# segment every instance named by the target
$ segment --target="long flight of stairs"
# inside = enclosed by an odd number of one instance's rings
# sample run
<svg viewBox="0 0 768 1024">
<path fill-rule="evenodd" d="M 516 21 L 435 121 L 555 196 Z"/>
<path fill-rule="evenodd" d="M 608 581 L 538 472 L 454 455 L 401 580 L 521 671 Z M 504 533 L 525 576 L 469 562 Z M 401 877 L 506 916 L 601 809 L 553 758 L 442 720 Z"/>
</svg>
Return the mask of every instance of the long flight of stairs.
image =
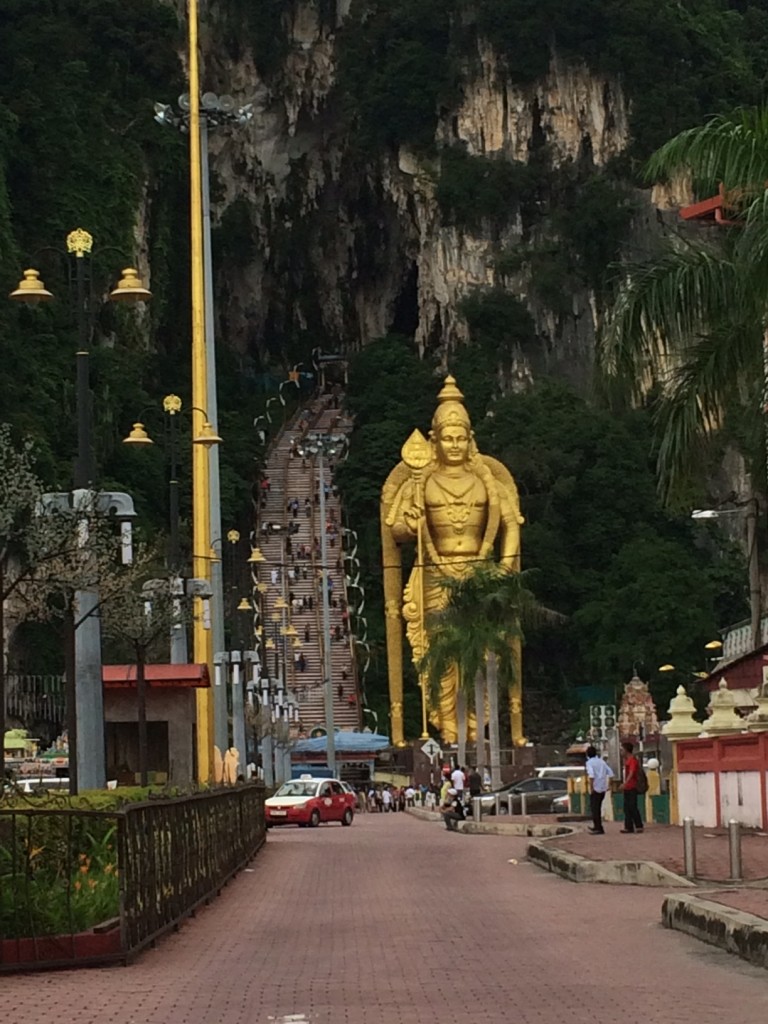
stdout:
<svg viewBox="0 0 768 1024">
<path fill-rule="evenodd" d="M 273 638 L 281 658 L 286 654 L 286 677 L 289 693 L 299 709 L 298 735 L 308 734 L 315 725 L 325 725 L 320 541 L 325 524 L 320 521 L 320 507 L 315 497 L 319 492 L 319 468 L 316 462 L 297 453 L 307 432 L 348 433 L 352 426 L 340 413 L 333 398 L 324 395 L 305 407 L 282 431 L 271 448 L 265 472 L 271 484 L 268 492 L 262 494 L 257 526 L 260 547 L 265 559 L 259 566 L 259 581 L 269 584 L 264 597 L 264 636 Z M 343 608 L 346 600 L 340 501 L 332 486 L 332 459 L 324 462 L 324 479 L 331 487 L 326 500 L 326 520 L 336 522 L 336 539 L 327 538 L 328 574 L 333 583 L 330 617 L 334 727 L 338 729 L 360 729 L 361 711 L 351 636 L 344 636 Z M 284 622 L 294 626 L 302 646 L 296 647 L 279 632 Z M 274 650 L 266 652 L 269 674 L 274 676 Z M 290 606 L 284 614 L 274 604 L 282 596 Z M 292 499 L 298 499 L 299 508 L 296 516 L 288 507 Z M 306 598 L 311 598 L 312 608 L 296 607 Z M 310 553 L 308 558 L 297 557 L 302 546 Z M 299 669 L 298 654 L 305 658 L 305 671 Z M 338 626 L 342 639 L 334 639 Z M 291 526 L 298 526 L 297 532 L 289 533 Z"/>
</svg>

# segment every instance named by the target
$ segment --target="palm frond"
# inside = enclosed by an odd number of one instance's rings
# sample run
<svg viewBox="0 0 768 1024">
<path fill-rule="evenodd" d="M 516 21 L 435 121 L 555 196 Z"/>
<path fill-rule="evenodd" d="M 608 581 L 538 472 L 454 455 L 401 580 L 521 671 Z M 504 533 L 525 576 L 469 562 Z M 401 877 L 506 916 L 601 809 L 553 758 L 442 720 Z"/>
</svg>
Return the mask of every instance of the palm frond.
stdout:
<svg viewBox="0 0 768 1024">
<path fill-rule="evenodd" d="M 660 440 L 658 456 L 659 488 L 665 499 L 669 499 L 679 483 L 689 477 L 692 466 L 697 466 L 709 439 L 717 434 L 729 413 L 747 401 L 758 402 L 760 393 L 755 393 L 754 382 L 760 379 L 761 333 L 754 323 L 731 320 L 701 337 L 684 354 L 682 364 L 673 371 L 668 387 L 658 401 L 655 415 L 657 430 Z"/>
<path fill-rule="evenodd" d="M 598 359 L 603 372 L 624 381 L 634 396 L 638 397 L 647 392 L 653 382 L 666 377 L 675 356 L 711 323 L 721 321 L 733 309 L 739 307 L 742 293 L 738 269 L 728 252 L 710 245 L 684 245 L 673 242 L 657 260 L 629 267 L 627 280 L 620 288 L 599 340 Z"/>
<path fill-rule="evenodd" d="M 768 189 L 763 189 L 760 194 L 754 197 L 744 212 L 740 229 L 736 232 L 733 250 L 734 260 L 745 269 L 754 281 L 754 286 L 759 288 L 755 298 L 760 307 L 760 314 L 763 318 L 768 300 L 766 296 L 768 289 Z"/>
<path fill-rule="evenodd" d="M 727 115 L 716 115 L 704 124 L 683 131 L 663 145 L 649 160 L 645 172 L 649 180 L 671 177 L 682 172 L 689 172 L 708 189 L 716 189 L 721 181 L 727 189 L 763 190 L 768 179 L 768 106 L 744 108 Z"/>
</svg>

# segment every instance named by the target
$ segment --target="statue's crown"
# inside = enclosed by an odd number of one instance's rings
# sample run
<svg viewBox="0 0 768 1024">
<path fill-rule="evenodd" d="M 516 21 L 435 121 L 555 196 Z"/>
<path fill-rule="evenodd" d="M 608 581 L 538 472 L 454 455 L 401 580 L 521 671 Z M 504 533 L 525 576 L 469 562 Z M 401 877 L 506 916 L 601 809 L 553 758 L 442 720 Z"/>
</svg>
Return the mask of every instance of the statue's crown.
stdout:
<svg viewBox="0 0 768 1024">
<path fill-rule="evenodd" d="M 432 420 L 432 429 L 436 430 L 444 426 L 452 426 L 461 425 L 470 428 L 470 421 L 469 416 L 463 404 L 464 395 L 459 389 L 453 376 L 449 375 L 445 379 L 443 386 L 437 397 L 438 405 Z"/>
</svg>

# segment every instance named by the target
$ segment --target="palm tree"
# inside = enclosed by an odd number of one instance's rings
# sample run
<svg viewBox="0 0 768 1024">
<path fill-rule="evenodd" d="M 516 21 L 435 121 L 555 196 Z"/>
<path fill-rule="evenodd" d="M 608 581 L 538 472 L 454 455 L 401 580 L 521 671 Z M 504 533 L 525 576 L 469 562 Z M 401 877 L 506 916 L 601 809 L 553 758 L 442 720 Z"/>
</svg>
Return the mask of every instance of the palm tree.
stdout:
<svg viewBox="0 0 768 1024">
<path fill-rule="evenodd" d="M 468 706 L 474 706 L 477 719 L 477 752 L 481 750 L 484 716 L 483 683 L 487 689 L 489 716 L 489 739 L 492 783 L 495 789 L 500 786 L 499 681 L 508 685 L 516 680 L 519 667 L 516 653 L 523 640 L 521 624 L 555 615 L 541 608 L 526 585 L 528 573 L 508 573 L 491 561 L 477 563 L 470 573 L 459 579 L 446 577 L 443 583 L 448 599 L 445 608 L 429 619 L 429 649 L 417 668 L 425 673 L 433 700 L 437 697 L 443 677 L 454 667 L 458 670 L 459 688 Z"/>
<path fill-rule="evenodd" d="M 739 437 L 743 455 L 750 458 L 753 471 L 759 470 L 768 453 L 768 421 L 764 416 L 768 394 L 768 106 L 713 118 L 702 125 L 683 132 L 665 144 L 651 159 L 646 172 L 650 179 L 690 177 L 702 194 L 711 194 L 721 188 L 729 222 L 718 227 L 717 238 L 704 240 L 672 233 L 655 258 L 629 267 L 602 334 L 598 358 L 606 374 L 626 384 L 637 400 L 658 384 L 659 473 L 661 490 L 668 497 L 689 478 L 708 442 L 724 430 Z"/>
</svg>

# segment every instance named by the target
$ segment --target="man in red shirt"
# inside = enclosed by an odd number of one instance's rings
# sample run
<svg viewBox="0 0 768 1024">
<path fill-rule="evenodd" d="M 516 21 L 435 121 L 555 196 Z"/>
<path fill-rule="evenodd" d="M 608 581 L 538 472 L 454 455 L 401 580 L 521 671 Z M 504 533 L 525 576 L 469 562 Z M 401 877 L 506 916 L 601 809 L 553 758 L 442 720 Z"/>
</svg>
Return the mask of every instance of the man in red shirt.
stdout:
<svg viewBox="0 0 768 1024">
<path fill-rule="evenodd" d="M 633 751 L 633 744 L 625 741 L 622 745 L 624 756 L 624 777 L 622 789 L 624 796 L 624 817 L 625 827 L 620 831 L 627 833 L 642 832 L 644 827 L 642 818 L 638 808 L 638 784 L 639 762 Z"/>
</svg>

